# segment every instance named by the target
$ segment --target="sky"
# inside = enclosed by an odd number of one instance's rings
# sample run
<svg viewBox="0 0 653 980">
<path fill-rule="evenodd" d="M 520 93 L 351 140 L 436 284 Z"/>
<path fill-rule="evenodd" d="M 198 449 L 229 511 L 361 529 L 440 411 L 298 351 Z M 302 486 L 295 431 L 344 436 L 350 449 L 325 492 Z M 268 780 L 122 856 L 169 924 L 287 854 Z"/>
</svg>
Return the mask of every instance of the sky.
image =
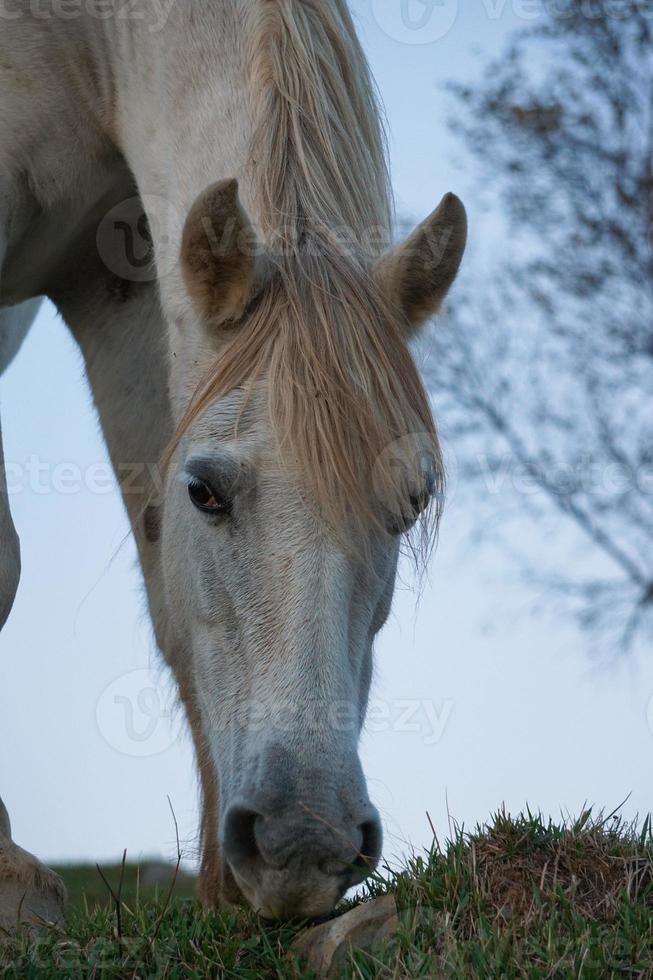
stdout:
<svg viewBox="0 0 653 980">
<path fill-rule="evenodd" d="M 78 352 L 51 308 L 45 306 L 15 363 L 0 380 L 0 404 L 13 514 L 22 541 L 23 575 L 14 610 L 0 637 L 0 793 L 9 809 L 16 841 L 46 861 L 119 860 L 125 847 L 131 858 L 174 855 L 175 835 L 168 797 L 178 820 L 185 858 L 193 858 L 197 815 L 193 757 L 165 672 L 158 661 L 144 609 L 134 551 L 117 489 L 112 481 Z M 471 495 L 456 493 L 455 483 L 427 584 L 420 596 L 407 584 L 398 590 L 391 619 L 378 640 L 371 713 L 361 746 L 371 794 L 385 820 L 385 858 L 394 864 L 406 851 L 431 843 L 430 819 L 444 838 L 451 819 L 470 827 L 504 804 L 514 812 L 528 805 L 549 814 L 578 813 L 586 802 L 613 809 L 631 794 L 623 809 L 628 816 L 653 810 L 650 774 L 653 745 L 653 660 L 644 650 L 599 668 L 585 638 L 556 612 L 534 618 L 529 588 L 518 583 L 502 553 L 473 543 Z M 387 111 L 393 178 L 399 213 L 421 219 L 446 191 L 457 191 L 469 207 L 471 262 L 492 234 L 480 205 L 473 167 L 446 127 L 450 106 L 443 89 L 447 82 L 476 77 L 489 56 L 498 54 L 512 30 L 528 24 L 539 9 L 537 0 L 466 0 L 428 0 L 355 0 L 351 5 Z M 534 558 L 544 545 L 542 529 L 525 519 L 519 533 Z M 450 467 L 455 471 L 455 446 L 448 445 Z"/>
</svg>

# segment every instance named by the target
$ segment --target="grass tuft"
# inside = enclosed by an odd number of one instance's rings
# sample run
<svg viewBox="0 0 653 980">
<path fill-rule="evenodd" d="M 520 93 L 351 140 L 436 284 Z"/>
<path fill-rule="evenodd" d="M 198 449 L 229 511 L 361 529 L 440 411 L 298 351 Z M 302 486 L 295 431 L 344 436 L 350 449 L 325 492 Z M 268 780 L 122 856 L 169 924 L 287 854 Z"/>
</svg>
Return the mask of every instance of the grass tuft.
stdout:
<svg viewBox="0 0 653 980">
<path fill-rule="evenodd" d="M 373 876 L 362 900 L 393 892 L 400 911 L 400 931 L 383 947 L 370 953 L 354 952 L 339 976 L 350 978 L 509 978 L 653 978 L 653 837 L 650 817 L 640 826 L 586 809 L 577 820 L 557 823 L 530 812 L 513 817 L 500 810 L 488 824 L 469 833 L 457 828 L 443 847 L 436 839 L 428 852 L 410 857 L 401 871 Z M 0 976 L 15 978 L 50 978 L 223 977 L 235 980 L 259 980 L 310 976 L 289 950 L 298 927 L 265 925 L 253 912 L 233 910 L 219 914 L 204 913 L 194 900 L 182 896 L 190 881 L 180 874 L 170 904 L 165 885 L 153 896 L 141 887 L 133 867 L 113 869 L 113 893 L 97 899 L 97 873 L 86 890 L 82 887 L 83 871 L 63 873 L 73 885 L 73 906 L 66 930 L 53 930 L 35 942 L 23 936 L 0 948 Z M 117 931 L 116 876 L 122 876 L 120 927 Z"/>
</svg>

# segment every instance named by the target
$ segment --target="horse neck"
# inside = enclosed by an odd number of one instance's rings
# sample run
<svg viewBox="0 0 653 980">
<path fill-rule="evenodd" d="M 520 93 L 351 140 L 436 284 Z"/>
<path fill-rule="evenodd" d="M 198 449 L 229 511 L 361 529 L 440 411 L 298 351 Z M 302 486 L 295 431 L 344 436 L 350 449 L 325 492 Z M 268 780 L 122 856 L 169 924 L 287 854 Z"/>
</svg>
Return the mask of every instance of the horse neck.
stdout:
<svg viewBox="0 0 653 980">
<path fill-rule="evenodd" d="M 241 199 L 255 225 L 258 219 L 248 169 L 248 142 L 252 130 L 245 79 L 245 50 L 236 15 L 240 0 L 173 2 L 163 29 L 153 32 L 151 21 L 110 19 L 99 26 L 97 20 L 86 29 L 104 34 L 100 54 L 108 62 L 97 69 L 109 77 L 112 96 L 111 136 L 120 148 L 134 176 L 150 225 L 163 310 L 168 328 L 170 352 L 170 392 L 173 417 L 180 418 L 198 382 L 218 353 L 198 324 L 182 278 L 179 259 L 184 222 L 195 199 L 213 182 L 226 178 L 238 177 Z"/>
<path fill-rule="evenodd" d="M 245 77 L 245 55 L 237 27 L 238 0 L 224 0 L 220 3 L 173 3 L 164 29 L 154 33 L 148 23 L 111 21 L 108 28 L 118 35 L 107 47 L 111 58 L 115 92 L 115 136 L 134 176 L 151 224 L 164 308 L 172 322 L 191 316 L 177 266 L 184 220 L 198 195 L 218 179 L 238 177 L 241 198 L 255 224 L 257 220 L 255 202 L 248 173 L 248 143 L 252 128 Z"/>
</svg>

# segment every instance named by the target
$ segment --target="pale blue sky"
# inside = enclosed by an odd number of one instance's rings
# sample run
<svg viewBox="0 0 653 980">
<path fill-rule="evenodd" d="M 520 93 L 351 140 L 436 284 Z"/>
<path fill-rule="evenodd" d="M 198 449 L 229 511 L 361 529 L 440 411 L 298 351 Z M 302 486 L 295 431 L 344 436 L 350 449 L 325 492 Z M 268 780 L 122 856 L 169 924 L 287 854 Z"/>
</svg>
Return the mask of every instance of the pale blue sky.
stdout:
<svg viewBox="0 0 653 980">
<path fill-rule="evenodd" d="M 46 859 L 119 859 L 125 846 L 131 856 L 174 853 L 174 832 L 166 798 L 172 799 L 184 841 L 194 837 L 196 813 L 193 764 L 189 743 L 177 724 L 152 712 L 153 700 L 136 699 L 145 687 L 142 671 L 156 661 L 140 596 L 134 554 L 116 487 L 102 493 L 102 474 L 88 467 L 107 462 L 76 350 L 50 309 L 45 309 L 19 357 L 0 384 L 6 455 L 14 488 L 12 506 L 23 547 L 23 578 L 15 609 L 0 639 L 0 789 L 12 817 L 16 840 Z M 653 691 L 653 659 L 642 652 L 601 672 L 591 665 L 586 642 L 569 623 L 529 616 L 529 591 L 512 583 L 508 564 L 495 552 L 470 545 L 470 501 L 457 494 L 448 509 L 429 584 L 418 605 L 413 592 L 399 591 L 391 620 L 378 643 L 373 716 L 362 746 L 371 792 L 385 819 L 387 857 L 430 841 L 426 810 L 444 835 L 448 812 L 468 824 L 484 819 L 503 802 L 515 810 L 529 804 L 549 812 L 578 811 L 586 799 L 612 807 L 632 792 L 626 813 L 653 809 L 650 773 L 653 735 L 646 716 Z M 394 0 L 354 0 L 352 5 L 388 112 L 393 172 L 400 212 L 422 218 L 448 189 L 457 191 L 470 207 L 471 257 L 480 256 L 492 230 L 479 210 L 472 169 L 446 129 L 445 81 L 473 76 L 533 5 L 478 0 L 459 10 L 455 0 L 445 0 L 435 15 L 456 20 L 442 38 L 416 45 L 418 31 L 402 35 L 383 12 Z M 55 465 L 69 462 L 95 486 L 80 485 L 74 470 L 53 473 L 44 493 L 31 458 Z M 522 530 L 535 558 L 543 545 L 538 528 L 525 523 Z M 416 21 L 427 5 L 414 0 Z M 569 561 L 576 542 L 568 539 Z"/>
</svg>

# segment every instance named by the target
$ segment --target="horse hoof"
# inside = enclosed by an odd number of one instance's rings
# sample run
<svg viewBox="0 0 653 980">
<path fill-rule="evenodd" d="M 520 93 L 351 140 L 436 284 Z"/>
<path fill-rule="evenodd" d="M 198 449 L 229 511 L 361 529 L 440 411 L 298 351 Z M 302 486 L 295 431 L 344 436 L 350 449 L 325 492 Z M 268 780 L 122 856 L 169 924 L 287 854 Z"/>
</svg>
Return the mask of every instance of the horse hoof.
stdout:
<svg viewBox="0 0 653 980">
<path fill-rule="evenodd" d="M 65 920 L 64 912 L 65 890 L 61 878 L 31 855 L 16 845 L 6 837 L 0 836 L 0 941 L 22 930 L 37 932 L 49 927 L 63 925 Z"/>
</svg>

